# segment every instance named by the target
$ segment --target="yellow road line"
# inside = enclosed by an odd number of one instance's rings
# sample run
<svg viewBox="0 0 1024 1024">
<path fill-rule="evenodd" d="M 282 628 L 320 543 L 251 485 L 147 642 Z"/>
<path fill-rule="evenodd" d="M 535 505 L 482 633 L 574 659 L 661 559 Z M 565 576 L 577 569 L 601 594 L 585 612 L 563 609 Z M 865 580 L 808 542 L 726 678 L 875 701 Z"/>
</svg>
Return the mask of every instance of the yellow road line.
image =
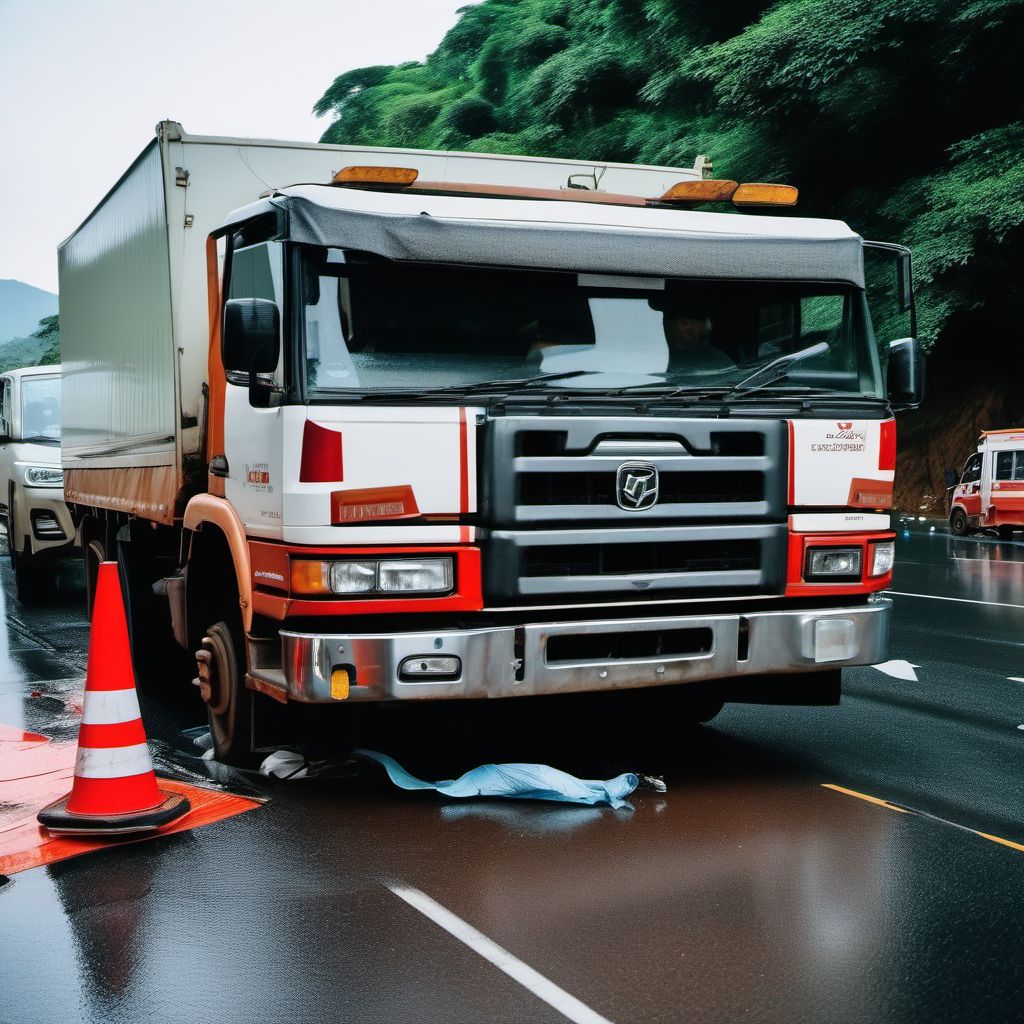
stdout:
<svg viewBox="0 0 1024 1024">
<path fill-rule="evenodd" d="M 876 805 L 885 807 L 903 813 L 911 813 L 904 808 L 898 807 L 883 799 L 875 797 L 833 784 L 821 784 L 825 788 L 851 796 Z"/>
<path fill-rule="evenodd" d="M 925 817 L 971 833 L 982 838 L 1024 853 L 1024 844 L 1022 844 L 974 829 L 929 813 L 897 805 L 889 801 L 833 784 L 825 783 L 822 787 L 901 813 Z"/>
<path fill-rule="evenodd" d="M 976 834 L 996 843 L 1003 845 L 1016 850 L 1024 852 L 1024 844 L 1020 844 L 1000 837 L 985 833 L 976 831 Z"/>
</svg>

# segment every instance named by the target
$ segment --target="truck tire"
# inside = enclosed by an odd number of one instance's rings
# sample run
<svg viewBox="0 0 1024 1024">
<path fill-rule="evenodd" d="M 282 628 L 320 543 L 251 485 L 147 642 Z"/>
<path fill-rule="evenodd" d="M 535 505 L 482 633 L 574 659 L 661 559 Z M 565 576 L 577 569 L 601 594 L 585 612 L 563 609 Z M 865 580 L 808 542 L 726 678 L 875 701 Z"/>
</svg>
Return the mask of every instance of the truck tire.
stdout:
<svg viewBox="0 0 1024 1024">
<path fill-rule="evenodd" d="M 1015 528 L 1012 526 L 1003 525 L 998 527 L 998 535 L 1000 540 L 1008 541 L 1013 539 Z"/>
<path fill-rule="evenodd" d="M 949 519 L 950 531 L 957 536 L 965 536 L 969 531 L 969 521 L 965 511 L 960 507 L 955 507 L 952 512 Z"/>
<path fill-rule="evenodd" d="M 240 616 L 231 615 L 232 622 L 223 619 L 211 624 L 205 632 L 196 655 L 200 691 L 207 706 L 207 714 L 215 758 L 226 765 L 243 766 L 252 764 L 255 758 L 252 748 L 253 732 L 253 693 L 245 685 L 246 656 Z"/>
</svg>

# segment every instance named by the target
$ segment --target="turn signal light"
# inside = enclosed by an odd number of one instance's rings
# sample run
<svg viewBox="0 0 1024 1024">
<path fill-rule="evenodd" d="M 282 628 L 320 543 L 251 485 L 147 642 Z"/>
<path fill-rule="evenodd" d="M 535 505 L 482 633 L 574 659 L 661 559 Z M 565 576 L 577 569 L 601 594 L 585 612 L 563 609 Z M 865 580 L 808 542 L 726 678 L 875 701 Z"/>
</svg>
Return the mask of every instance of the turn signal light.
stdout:
<svg viewBox="0 0 1024 1024">
<path fill-rule="evenodd" d="M 894 563 L 894 541 L 889 541 L 871 543 L 872 557 L 872 566 L 870 575 L 874 577 L 886 575 L 892 570 Z"/>
<path fill-rule="evenodd" d="M 343 168 L 334 175 L 332 182 L 338 185 L 361 184 L 383 186 L 408 187 L 418 179 L 418 170 L 413 168 L 353 165 Z"/>
<path fill-rule="evenodd" d="M 660 197 L 659 201 L 664 202 L 697 203 L 726 201 L 733 197 L 739 186 L 737 182 L 730 180 L 703 179 L 683 181 L 676 183 Z"/>
<path fill-rule="evenodd" d="M 798 189 L 790 185 L 757 183 L 744 183 L 739 185 L 732 196 L 732 200 L 735 206 L 739 207 L 760 206 L 778 206 L 791 207 L 797 205 L 798 195 Z"/>
</svg>

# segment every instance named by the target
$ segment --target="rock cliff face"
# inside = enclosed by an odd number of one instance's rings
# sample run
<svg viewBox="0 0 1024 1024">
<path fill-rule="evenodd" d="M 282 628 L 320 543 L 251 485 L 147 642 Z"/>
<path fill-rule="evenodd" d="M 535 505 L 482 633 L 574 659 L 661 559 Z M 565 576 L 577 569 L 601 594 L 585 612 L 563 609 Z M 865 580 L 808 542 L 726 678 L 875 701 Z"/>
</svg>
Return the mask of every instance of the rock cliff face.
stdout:
<svg viewBox="0 0 1024 1024">
<path fill-rule="evenodd" d="M 970 353 L 941 346 L 928 360 L 926 401 L 918 411 L 898 415 L 898 451 L 894 504 L 896 511 L 943 519 L 948 515 L 943 470 L 951 468 L 961 469 L 968 455 L 976 449 L 978 436 L 982 430 L 1024 426 L 1024 381 L 1021 355 L 1014 351 L 987 347 Z"/>
</svg>

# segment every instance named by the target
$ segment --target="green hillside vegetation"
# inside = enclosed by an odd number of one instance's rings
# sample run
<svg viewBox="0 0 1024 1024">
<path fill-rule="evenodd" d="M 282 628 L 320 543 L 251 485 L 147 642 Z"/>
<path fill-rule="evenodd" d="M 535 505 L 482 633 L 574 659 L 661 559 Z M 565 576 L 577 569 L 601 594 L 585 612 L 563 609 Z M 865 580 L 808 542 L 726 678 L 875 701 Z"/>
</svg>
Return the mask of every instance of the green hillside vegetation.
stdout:
<svg viewBox="0 0 1024 1024">
<path fill-rule="evenodd" d="M 61 359 L 59 325 L 59 316 L 55 314 L 40 320 L 38 329 L 28 337 L 12 339 L 0 345 L 0 372 L 23 367 L 59 364 Z"/>
<path fill-rule="evenodd" d="M 700 152 L 712 155 L 716 177 L 793 183 L 801 189 L 801 214 L 841 217 L 866 236 L 904 242 L 914 250 L 921 320 L 919 333 L 928 345 L 944 334 L 958 338 L 1019 334 L 1024 236 L 1024 82 L 1016 62 L 1024 32 L 1024 5 L 1016 0 L 794 0 L 710 4 L 687 0 L 489 0 L 462 10 L 460 19 L 426 62 L 345 71 L 329 86 L 314 112 L 333 117 L 322 142 L 471 150 L 689 166 Z"/>
</svg>

